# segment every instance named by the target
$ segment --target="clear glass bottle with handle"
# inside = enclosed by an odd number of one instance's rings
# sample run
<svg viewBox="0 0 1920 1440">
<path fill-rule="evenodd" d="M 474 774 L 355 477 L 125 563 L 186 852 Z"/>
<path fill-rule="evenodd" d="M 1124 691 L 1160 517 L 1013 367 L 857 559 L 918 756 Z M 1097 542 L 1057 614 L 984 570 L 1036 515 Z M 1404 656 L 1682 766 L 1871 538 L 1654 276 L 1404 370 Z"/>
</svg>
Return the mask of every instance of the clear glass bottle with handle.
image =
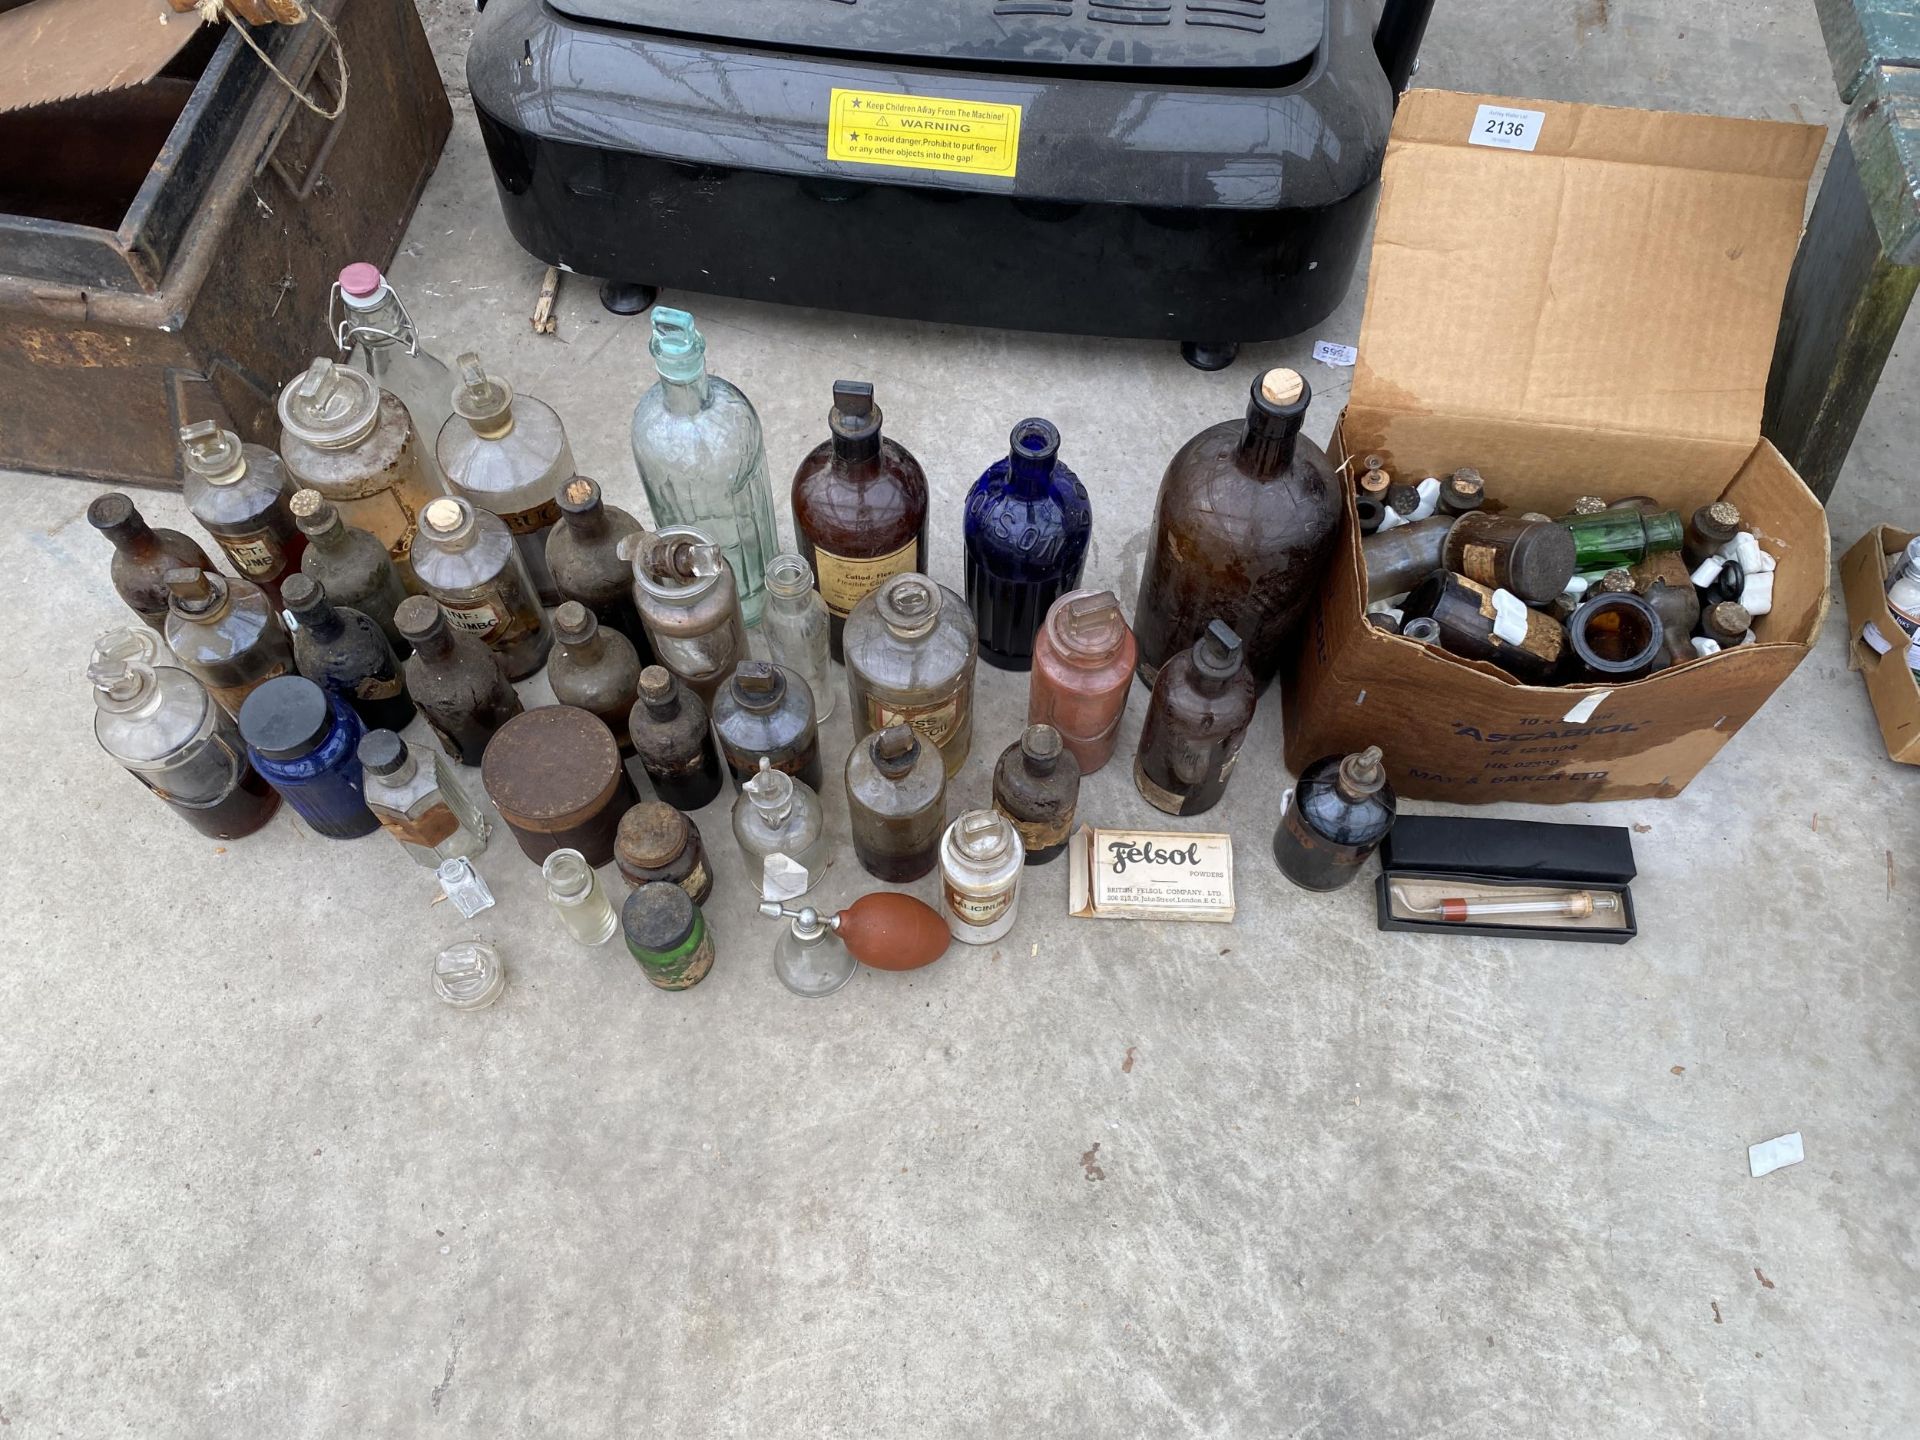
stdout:
<svg viewBox="0 0 1920 1440">
<path fill-rule="evenodd" d="M 824 815 L 819 798 L 810 788 L 763 760 L 758 773 L 745 783 L 733 806 L 732 821 L 736 840 L 747 860 L 750 878 L 760 888 L 763 899 L 788 900 L 807 892 L 821 879 L 831 862 L 832 851 L 825 834 Z"/>
<path fill-rule="evenodd" d="M 409 745 L 391 729 L 371 730 L 360 742 L 357 755 L 363 767 L 366 804 L 383 826 L 417 864 L 436 871 L 444 860 L 459 858 L 473 859 L 485 852 L 492 823 L 457 781 L 442 758 Z"/>
<path fill-rule="evenodd" d="M 417 435 L 423 439 L 422 460 L 434 482 L 442 479 L 431 453 L 433 441 L 451 413 L 450 398 L 455 380 L 446 363 L 420 343 L 417 328 L 407 309 L 377 265 L 359 261 L 340 270 L 328 314 L 337 346 L 349 366 L 368 374 L 380 388 L 396 396 L 407 408 Z"/>
<path fill-rule="evenodd" d="M 594 870 L 578 850 L 563 848 L 552 851 L 541 865 L 549 902 L 575 940 L 586 947 L 598 946 L 611 938 L 619 925 L 619 920 Z"/>
<path fill-rule="evenodd" d="M 835 690 L 829 665 L 829 611 L 814 583 L 813 573 L 805 558 L 789 552 L 776 556 L 767 569 L 768 600 L 763 617 L 763 627 L 777 662 L 805 679 L 813 694 L 817 721 L 824 723 L 832 714 Z"/>
<path fill-rule="evenodd" d="M 193 516 L 214 539 L 238 573 L 258 585 L 278 604 L 280 582 L 297 568 L 308 539 L 297 527 L 289 508 L 290 491 L 284 464 L 275 452 L 262 446 L 242 443 L 237 435 L 208 420 L 185 426 L 179 432 L 185 464 L 182 494 Z"/>
<path fill-rule="evenodd" d="M 537 672 L 545 662 L 552 643 L 552 631 L 511 535 L 500 518 L 458 497 L 440 497 L 423 509 L 414 548 L 414 567 L 420 581 L 454 626 L 478 637 L 503 659 L 511 679 L 523 679 Z"/>
<path fill-rule="evenodd" d="M 266 593 L 247 581 L 201 570 L 175 569 L 166 573 L 171 605 L 164 636 L 182 667 L 199 679 L 223 708 L 236 718 L 249 693 L 268 680 L 292 672 L 296 666 L 288 637 Z"/>
<path fill-rule="evenodd" d="M 575 474 L 574 458 L 560 418 L 551 406 L 532 396 L 516 394 L 507 380 L 485 372 L 477 353 L 461 354 L 452 405 L 458 420 L 449 419 L 439 432 L 434 452 L 451 491 L 503 519 L 544 604 L 557 605 L 561 598 L 546 559 L 546 540 L 560 517 L 559 488 Z"/>
<path fill-rule="evenodd" d="M 621 541 L 619 552 L 633 567 L 636 601 L 657 663 L 674 674 L 711 709 L 717 689 L 750 654 L 734 571 L 724 552 L 702 531 L 689 527 L 673 527 L 654 533 L 644 531 Z"/>
<path fill-rule="evenodd" d="M 745 624 L 757 625 L 764 605 L 764 569 L 780 548 L 760 419 L 748 398 L 727 380 L 707 373 L 705 340 L 688 313 L 658 305 L 652 313 L 651 351 L 661 378 L 636 405 L 631 428 L 632 447 L 656 526 L 697 526 L 722 548 L 735 572 Z"/>
</svg>

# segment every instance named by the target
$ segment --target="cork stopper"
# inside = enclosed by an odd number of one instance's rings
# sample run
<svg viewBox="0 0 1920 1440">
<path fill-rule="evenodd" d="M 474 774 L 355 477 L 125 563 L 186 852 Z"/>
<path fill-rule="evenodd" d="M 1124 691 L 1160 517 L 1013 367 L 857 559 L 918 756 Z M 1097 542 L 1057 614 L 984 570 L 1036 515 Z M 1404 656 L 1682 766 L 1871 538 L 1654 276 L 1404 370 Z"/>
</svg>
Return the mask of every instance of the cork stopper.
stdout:
<svg viewBox="0 0 1920 1440">
<path fill-rule="evenodd" d="M 557 607 L 553 614 L 553 624 L 556 637 L 562 644 L 569 646 L 582 645 L 593 639 L 597 633 L 598 625 L 595 616 L 581 603 L 569 600 Z"/>
<path fill-rule="evenodd" d="M 558 497 L 560 508 L 568 514 L 579 514 L 592 511 L 601 505 L 601 489 L 596 481 L 588 477 L 576 475 L 561 487 Z"/>
<path fill-rule="evenodd" d="M 1714 525 L 1731 533 L 1737 531 L 1742 523 L 1741 512 L 1733 502 L 1722 499 L 1714 502 L 1706 507 L 1706 514 Z"/>
<path fill-rule="evenodd" d="M 450 539 L 456 537 L 471 525 L 473 516 L 469 503 L 457 497 L 443 496 L 432 501 L 420 511 L 420 527 L 438 539 Z"/>
<path fill-rule="evenodd" d="M 1571 507 L 1571 513 L 1575 515 L 1591 515 L 1601 513 L 1608 509 L 1608 504 L 1602 497 L 1591 495 L 1584 495 L 1576 498 Z"/>
<path fill-rule="evenodd" d="M 672 674 L 664 667 L 656 664 L 645 667 L 641 673 L 639 681 L 639 694 L 652 707 L 664 705 L 673 697 L 675 688 Z"/>
<path fill-rule="evenodd" d="M 337 510 L 320 492 L 309 488 L 303 488 L 295 493 L 288 505 L 298 528 L 310 537 L 321 535 L 333 529 L 338 519 Z"/>
<path fill-rule="evenodd" d="M 1273 368 L 1260 376 L 1259 385 L 1261 397 L 1271 405 L 1279 407 L 1291 407 L 1300 401 L 1306 390 L 1306 382 L 1298 372 L 1288 368 Z"/>
<path fill-rule="evenodd" d="M 1619 594 L 1634 593 L 1637 588 L 1631 572 L 1623 567 L 1607 571 L 1591 588 L 1597 593 L 1614 593 Z"/>
</svg>

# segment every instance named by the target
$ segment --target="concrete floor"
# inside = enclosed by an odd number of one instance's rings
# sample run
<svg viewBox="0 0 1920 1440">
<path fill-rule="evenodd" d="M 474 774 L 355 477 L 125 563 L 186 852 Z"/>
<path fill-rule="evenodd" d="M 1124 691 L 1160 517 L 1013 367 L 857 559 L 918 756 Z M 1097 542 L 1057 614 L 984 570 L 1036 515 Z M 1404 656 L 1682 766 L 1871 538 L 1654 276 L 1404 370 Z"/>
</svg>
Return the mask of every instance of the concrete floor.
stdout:
<svg viewBox="0 0 1920 1440">
<path fill-rule="evenodd" d="M 571 947 L 504 833 L 482 865 L 501 902 L 469 928 L 383 837 L 332 845 L 283 815 L 258 838 L 220 848 L 181 828 L 95 750 L 80 667 L 94 631 L 123 620 L 83 511 L 94 490 L 20 479 L 0 493 L 0 568 L 57 621 L 22 631 L 4 673 L 13 701 L 0 750 L 13 789 L 0 892 L 15 938 L 0 977 L 0 1429 L 12 1436 L 580 1435 L 1901 1436 L 1917 1433 L 1913 899 L 1920 778 L 1886 762 L 1834 611 L 1816 654 L 1680 800 L 1511 814 L 1634 825 L 1642 936 L 1622 950 L 1377 936 L 1367 886 L 1316 899 L 1288 887 L 1263 856 L 1281 792 L 1278 705 L 1265 704 L 1219 820 L 1242 842 L 1236 927 L 1104 926 L 1063 919 L 1064 866 L 1032 874 L 1014 935 L 907 977 L 864 972 L 833 1000 L 807 1005 L 778 988 L 721 805 L 700 816 L 719 874 L 719 962 L 707 983 L 678 997 L 651 991 L 619 947 Z M 958 499 L 1024 413 L 1055 419 L 1100 515 L 1090 579 L 1132 595 L 1159 468 L 1193 429 L 1236 412 L 1253 365 L 1203 377 L 1163 345 L 1058 339 L 804 313 L 694 296 L 715 364 L 761 405 L 778 474 L 820 436 L 831 376 L 874 376 L 891 425 L 935 477 L 935 573 L 957 585 Z M 1832 122 L 1837 108 L 1810 7 L 1798 0 L 1441 4 L 1421 84 Z M 538 268 L 504 234 L 462 90 L 454 134 L 393 273 L 440 351 L 476 346 L 523 390 L 559 403 L 582 467 L 640 506 L 623 431 L 650 373 L 643 325 L 602 315 L 586 282 L 565 289 L 557 338 L 527 332 Z M 1884 382 L 1831 511 L 1836 554 L 1880 517 L 1913 523 L 1909 462 L 1920 440 L 1912 334 Z M 513 980 L 497 1009 L 459 1015 L 430 998 L 428 957 L 467 932 L 500 942 Z M 1025 681 L 982 670 L 983 725 L 956 794 L 983 800 L 991 758 L 1013 737 Z M 1318 392 L 1311 433 L 1330 430 L 1346 375 L 1305 362 L 1308 335 L 1249 358 L 1301 362 Z M 1086 818 L 1133 824 L 1143 816 L 1120 763 L 1085 787 Z M 1808 1162 L 1759 1181 L 1746 1175 L 1746 1145 L 1797 1128 Z M 455 87 L 471 16 L 424 0 Z M 843 848 L 824 897 L 842 903 L 871 888 Z M 1318 334 L 1356 340 L 1362 288 Z M 843 702 L 827 733 L 836 757 L 850 740 Z"/>
</svg>

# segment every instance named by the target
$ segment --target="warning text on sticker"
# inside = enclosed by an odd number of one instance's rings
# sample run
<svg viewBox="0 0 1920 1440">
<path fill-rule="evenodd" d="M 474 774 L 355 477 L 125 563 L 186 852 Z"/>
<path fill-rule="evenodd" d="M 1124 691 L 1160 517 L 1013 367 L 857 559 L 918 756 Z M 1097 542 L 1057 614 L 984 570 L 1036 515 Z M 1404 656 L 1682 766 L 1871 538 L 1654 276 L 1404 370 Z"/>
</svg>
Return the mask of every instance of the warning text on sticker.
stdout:
<svg viewBox="0 0 1920 1440">
<path fill-rule="evenodd" d="M 947 171 L 1013 178 L 1017 168 L 1021 114 L 1020 106 L 874 92 L 835 89 L 831 91 L 826 157 L 837 162 Z"/>
</svg>

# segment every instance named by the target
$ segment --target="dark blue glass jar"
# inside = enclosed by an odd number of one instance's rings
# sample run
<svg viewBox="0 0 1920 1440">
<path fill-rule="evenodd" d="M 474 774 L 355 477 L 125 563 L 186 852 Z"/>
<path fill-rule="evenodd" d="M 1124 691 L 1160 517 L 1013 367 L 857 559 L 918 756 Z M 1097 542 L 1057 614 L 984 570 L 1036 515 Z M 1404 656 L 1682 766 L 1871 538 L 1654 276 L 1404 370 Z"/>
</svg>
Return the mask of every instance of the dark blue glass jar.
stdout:
<svg viewBox="0 0 1920 1440">
<path fill-rule="evenodd" d="M 1078 587 L 1091 531 L 1091 505 L 1084 485 L 1058 458 L 1060 435 L 1045 419 L 1025 419 L 1012 428 L 1009 457 L 995 462 L 972 487 L 965 510 L 965 590 L 978 627 L 980 657 L 1001 669 L 1030 670 L 1035 637 L 1049 608 L 1059 596 Z"/>
<path fill-rule="evenodd" d="M 357 838 L 379 829 L 379 822 L 364 801 L 363 772 L 357 752 L 365 727 L 351 707 L 303 677 L 281 675 L 257 687 L 244 701 L 237 721 L 253 765 L 314 831 L 331 839 Z"/>
</svg>

